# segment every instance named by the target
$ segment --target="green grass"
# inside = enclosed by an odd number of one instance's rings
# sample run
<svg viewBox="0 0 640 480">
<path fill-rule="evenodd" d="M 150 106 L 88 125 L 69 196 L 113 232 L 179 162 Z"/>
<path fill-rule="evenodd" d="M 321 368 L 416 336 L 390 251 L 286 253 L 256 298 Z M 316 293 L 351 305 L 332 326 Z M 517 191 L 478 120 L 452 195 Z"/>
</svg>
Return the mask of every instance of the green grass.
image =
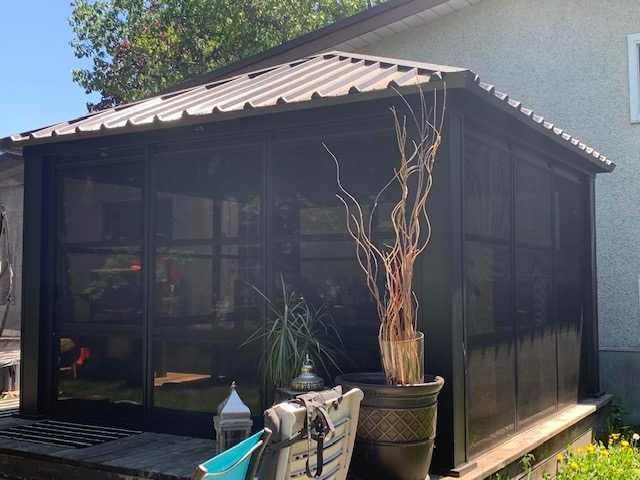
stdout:
<svg viewBox="0 0 640 480">
<path fill-rule="evenodd" d="M 168 384 L 154 389 L 154 405 L 158 407 L 186 411 L 208 411 L 215 412 L 217 407 L 229 394 L 229 383 L 213 385 L 208 382 L 190 382 L 190 385 L 182 384 Z M 78 379 L 65 379 L 60 381 L 60 397 L 75 398 L 93 395 L 106 395 L 112 403 L 121 400 L 129 400 L 142 403 L 142 388 L 131 388 L 122 380 L 104 381 Z M 257 386 L 252 385 L 245 388 L 239 388 L 238 393 L 254 415 L 260 414 L 260 393 Z"/>
</svg>

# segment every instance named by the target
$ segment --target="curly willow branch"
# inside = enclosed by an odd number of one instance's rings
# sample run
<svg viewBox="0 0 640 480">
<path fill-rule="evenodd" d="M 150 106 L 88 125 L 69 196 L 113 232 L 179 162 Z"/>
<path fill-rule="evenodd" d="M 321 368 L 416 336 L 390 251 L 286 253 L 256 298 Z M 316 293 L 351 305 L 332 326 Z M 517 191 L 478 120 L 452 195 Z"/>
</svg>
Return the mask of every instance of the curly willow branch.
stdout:
<svg viewBox="0 0 640 480">
<path fill-rule="evenodd" d="M 392 178 L 377 195 L 371 211 L 366 216 L 360 203 L 341 183 L 339 161 L 325 145 L 336 166 L 336 180 L 340 193 L 336 195 L 346 208 L 347 230 L 356 243 L 357 260 L 366 277 L 366 282 L 370 293 L 375 302 L 380 321 L 379 338 L 383 367 L 388 384 L 409 384 L 422 382 L 422 352 L 417 349 L 415 340 L 417 333 L 416 322 L 418 302 L 412 288 L 414 265 L 418 257 L 428 245 L 431 235 L 431 226 L 427 213 L 426 201 L 432 185 L 434 164 L 440 143 L 446 104 L 446 88 L 442 94 L 443 102 L 440 108 L 437 103 L 437 90 L 433 96 L 433 106 L 428 107 L 423 91 L 419 88 L 420 112 L 416 113 L 407 99 L 398 92 L 407 108 L 410 121 L 417 130 L 417 138 L 409 142 L 407 130 L 407 115 L 400 118 L 395 107 L 391 107 L 394 121 L 400 160 Z M 382 194 L 393 184 L 399 186 L 401 197 L 392 209 L 390 218 L 395 237 L 392 243 L 379 246 L 374 242 L 372 231 L 373 218 Z M 378 275 L 384 274 L 384 288 L 379 284 Z"/>
</svg>

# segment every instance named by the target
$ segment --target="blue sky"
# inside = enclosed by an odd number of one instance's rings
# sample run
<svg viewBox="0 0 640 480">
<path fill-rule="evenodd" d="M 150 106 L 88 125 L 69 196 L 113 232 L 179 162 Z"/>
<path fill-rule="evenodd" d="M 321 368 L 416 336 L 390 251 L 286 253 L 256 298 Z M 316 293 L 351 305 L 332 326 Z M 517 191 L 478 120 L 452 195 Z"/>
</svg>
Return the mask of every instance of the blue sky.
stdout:
<svg viewBox="0 0 640 480">
<path fill-rule="evenodd" d="M 98 100 L 99 95 L 86 95 L 83 88 L 71 81 L 71 69 L 86 67 L 88 63 L 75 57 L 69 42 L 74 36 L 67 20 L 71 12 L 69 0 L 0 0 L 0 138 L 71 119 L 86 113 L 86 102 Z"/>
</svg>

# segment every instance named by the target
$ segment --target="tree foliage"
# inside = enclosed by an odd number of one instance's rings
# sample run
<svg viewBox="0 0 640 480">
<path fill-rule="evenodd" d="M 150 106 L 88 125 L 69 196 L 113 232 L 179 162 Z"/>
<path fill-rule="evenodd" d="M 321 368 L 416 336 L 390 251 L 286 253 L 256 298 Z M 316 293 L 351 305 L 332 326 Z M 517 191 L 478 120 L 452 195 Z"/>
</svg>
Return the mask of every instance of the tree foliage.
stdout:
<svg viewBox="0 0 640 480">
<path fill-rule="evenodd" d="M 76 36 L 71 43 L 77 57 L 92 59 L 92 69 L 72 70 L 73 80 L 89 92 L 99 92 L 102 98 L 98 104 L 87 103 L 89 110 L 96 110 L 136 100 L 170 87 L 184 80 L 220 67 L 294 38 L 384 1 L 379 0 L 112 0 L 72 0 L 73 9 L 69 22 Z"/>
</svg>

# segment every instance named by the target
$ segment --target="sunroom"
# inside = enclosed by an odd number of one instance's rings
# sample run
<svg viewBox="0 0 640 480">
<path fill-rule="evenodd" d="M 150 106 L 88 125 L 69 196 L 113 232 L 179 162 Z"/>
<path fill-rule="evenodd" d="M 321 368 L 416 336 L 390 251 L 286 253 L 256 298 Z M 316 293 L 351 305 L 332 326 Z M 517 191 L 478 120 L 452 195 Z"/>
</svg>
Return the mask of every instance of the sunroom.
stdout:
<svg viewBox="0 0 640 480">
<path fill-rule="evenodd" d="M 234 380 L 258 427 L 274 391 L 257 372 L 262 351 L 259 342 L 243 345 L 250 335 L 265 326 L 265 306 L 253 287 L 276 299 L 281 275 L 289 288 L 326 309 L 337 324 L 347 356 L 342 371 L 379 371 L 376 315 L 346 227 L 345 212 L 337 197 L 335 156 L 340 163 L 343 183 L 361 199 L 372 199 L 391 178 L 399 156 L 390 106 L 407 115 L 406 103 L 417 107 L 421 90 L 428 102 L 446 100 L 443 135 L 428 205 L 433 237 L 419 261 L 415 290 L 420 304 L 418 325 L 425 333 L 425 369 L 447 380 L 440 396 L 434 468 L 449 472 L 468 464 L 499 442 L 600 391 L 598 377 L 594 197 L 595 174 L 614 170 L 608 159 L 461 68 L 331 52 L 151 98 L 1 140 L 3 149 L 22 149 L 25 161 L 24 257 L 21 414 L 213 437 L 212 416 Z M 382 219 L 374 225 L 376 238 L 383 243 L 391 232 Z"/>
</svg>

